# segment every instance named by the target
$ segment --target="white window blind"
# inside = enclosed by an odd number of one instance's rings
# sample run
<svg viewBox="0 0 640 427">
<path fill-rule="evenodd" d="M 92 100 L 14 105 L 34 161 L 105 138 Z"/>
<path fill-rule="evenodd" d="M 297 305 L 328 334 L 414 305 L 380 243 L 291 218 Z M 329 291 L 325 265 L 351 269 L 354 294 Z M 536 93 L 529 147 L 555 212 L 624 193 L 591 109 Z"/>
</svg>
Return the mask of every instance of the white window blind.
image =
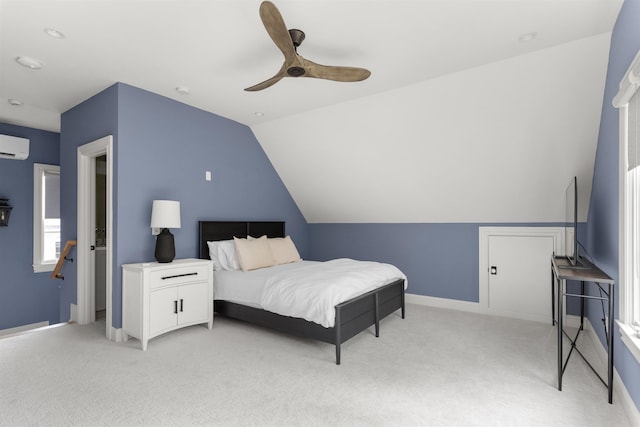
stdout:
<svg viewBox="0 0 640 427">
<path fill-rule="evenodd" d="M 34 163 L 34 205 L 33 264 L 34 272 L 52 271 L 60 255 L 60 239 L 61 235 L 60 206 L 60 166 Z"/>
</svg>

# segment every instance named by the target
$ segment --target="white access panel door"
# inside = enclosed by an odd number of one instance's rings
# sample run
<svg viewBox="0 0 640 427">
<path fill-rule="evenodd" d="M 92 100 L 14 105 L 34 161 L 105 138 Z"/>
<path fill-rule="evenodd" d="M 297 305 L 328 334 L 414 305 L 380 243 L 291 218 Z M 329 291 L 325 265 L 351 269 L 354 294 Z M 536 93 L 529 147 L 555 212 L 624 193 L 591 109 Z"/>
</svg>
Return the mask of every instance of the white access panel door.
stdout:
<svg viewBox="0 0 640 427">
<path fill-rule="evenodd" d="M 551 323 L 552 319 L 551 296 L 551 272 L 550 261 L 554 251 L 554 238 L 550 236 L 527 236 L 489 235 L 488 240 L 488 304 L 487 310 L 490 314 Z"/>
</svg>

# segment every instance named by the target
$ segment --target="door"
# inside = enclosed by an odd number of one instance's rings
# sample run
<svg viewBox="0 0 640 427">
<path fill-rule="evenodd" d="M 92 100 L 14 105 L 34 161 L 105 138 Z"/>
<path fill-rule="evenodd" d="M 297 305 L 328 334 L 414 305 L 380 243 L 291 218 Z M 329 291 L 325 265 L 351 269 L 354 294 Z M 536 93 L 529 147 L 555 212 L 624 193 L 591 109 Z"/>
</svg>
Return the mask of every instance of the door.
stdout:
<svg viewBox="0 0 640 427">
<path fill-rule="evenodd" d="M 95 248 L 96 240 L 95 231 L 96 227 L 95 214 L 95 159 L 106 154 L 106 162 L 105 181 L 106 186 L 105 263 L 105 335 L 112 340 L 119 341 L 122 337 L 119 331 L 112 326 L 113 235 L 113 139 L 110 135 L 78 147 L 78 162 L 77 185 L 78 189 L 77 236 L 77 310 L 72 303 L 71 310 L 73 318 L 80 324 L 88 324 L 95 320 Z"/>
<path fill-rule="evenodd" d="M 496 234 L 488 236 L 488 245 L 487 264 L 485 272 L 487 276 L 487 313 L 491 314 L 551 323 L 552 312 L 550 266 L 550 260 L 554 252 L 556 244 L 554 236 L 546 235 L 519 235 Z"/>
<path fill-rule="evenodd" d="M 179 316 L 178 320 L 180 324 L 197 323 L 208 321 L 208 298 L 204 298 L 202 297 L 208 295 L 208 284 L 202 281 L 201 283 L 197 283 L 180 286 L 178 291 L 179 301 Z"/>
<path fill-rule="evenodd" d="M 94 288 L 94 309 L 95 315 L 93 321 L 106 318 L 106 249 L 106 186 L 106 154 L 95 158 L 95 195 L 92 201 L 94 208 L 93 215 L 95 219 L 91 229 L 95 231 L 93 238 L 95 249 L 93 252 L 94 262 L 94 273 L 91 277 L 95 277 Z"/>
<path fill-rule="evenodd" d="M 152 337 L 164 331 L 176 327 L 178 320 L 178 310 L 177 287 L 169 287 L 152 291 L 149 295 L 149 336 Z"/>
</svg>

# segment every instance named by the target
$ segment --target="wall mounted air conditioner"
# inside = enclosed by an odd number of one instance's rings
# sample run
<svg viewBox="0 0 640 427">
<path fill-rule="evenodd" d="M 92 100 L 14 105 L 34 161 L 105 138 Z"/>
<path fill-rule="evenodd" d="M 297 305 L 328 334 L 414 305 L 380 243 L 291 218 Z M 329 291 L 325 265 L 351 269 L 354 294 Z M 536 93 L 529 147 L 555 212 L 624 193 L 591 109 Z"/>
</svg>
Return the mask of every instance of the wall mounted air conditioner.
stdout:
<svg viewBox="0 0 640 427">
<path fill-rule="evenodd" d="M 11 159 L 24 160 L 28 158 L 29 152 L 29 139 L 18 137 L 11 136 L 7 135 L 0 135 L 0 158 L 6 158 Z"/>
</svg>

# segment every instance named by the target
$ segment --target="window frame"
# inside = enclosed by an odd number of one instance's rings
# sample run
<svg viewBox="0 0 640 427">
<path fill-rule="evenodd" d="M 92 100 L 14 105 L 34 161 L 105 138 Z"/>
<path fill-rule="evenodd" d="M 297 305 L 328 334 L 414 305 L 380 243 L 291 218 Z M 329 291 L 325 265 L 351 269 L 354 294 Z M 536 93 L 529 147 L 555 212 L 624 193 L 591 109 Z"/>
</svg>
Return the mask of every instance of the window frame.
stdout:
<svg viewBox="0 0 640 427">
<path fill-rule="evenodd" d="M 636 281 L 634 277 L 640 270 L 640 263 L 636 260 L 640 244 L 636 227 L 640 225 L 640 211 L 638 207 L 640 203 L 640 171 L 637 166 L 634 172 L 636 177 L 632 179 L 628 170 L 629 118 L 629 104 L 631 100 L 640 95 L 640 52 L 638 52 L 620 83 L 619 91 L 613 101 L 614 107 L 619 108 L 619 277 L 618 281 L 619 295 L 619 318 L 617 322 L 621 336 L 621 340 L 640 363 L 640 322 L 640 307 L 638 303 L 640 295 L 640 281 Z"/>
<path fill-rule="evenodd" d="M 44 173 L 60 174 L 60 166 L 46 164 L 34 163 L 34 194 L 33 217 L 33 269 L 35 273 L 53 271 L 58 261 L 43 262 L 44 242 L 45 241 L 44 234 L 44 224 L 42 220 L 43 216 L 44 189 L 42 184 Z"/>
</svg>

